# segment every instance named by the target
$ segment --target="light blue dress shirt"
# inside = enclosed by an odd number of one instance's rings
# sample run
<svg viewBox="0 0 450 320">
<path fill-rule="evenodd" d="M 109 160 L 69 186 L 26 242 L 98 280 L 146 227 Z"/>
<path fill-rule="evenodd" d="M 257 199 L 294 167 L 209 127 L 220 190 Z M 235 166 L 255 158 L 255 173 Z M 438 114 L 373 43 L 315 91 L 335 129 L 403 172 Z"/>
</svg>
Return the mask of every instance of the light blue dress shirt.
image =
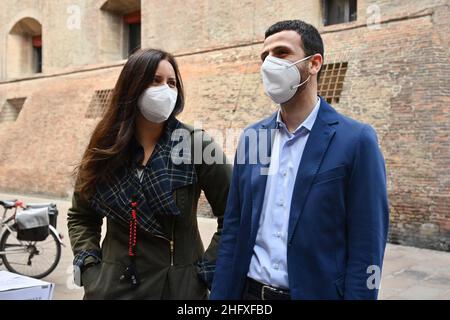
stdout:
<svg viewBox="0 0 450 320">
<path fill-rule="evenodd" d="M 313 110 L 300 126 L 291 134 L 283 122 L 279 110 L 277 117 L 277 129 L 274 136 L 269 171 L 266 184 L 265 195 L 254 250 L 249 269 L 248 277 L 265 284 L 280 288 L 289 289 L 287 266 L 287 240 L 289 216 L 293 190 L 298 169 L 306 143 L 317 116 L 320 106 L 319 97 Z"/>
</svg>

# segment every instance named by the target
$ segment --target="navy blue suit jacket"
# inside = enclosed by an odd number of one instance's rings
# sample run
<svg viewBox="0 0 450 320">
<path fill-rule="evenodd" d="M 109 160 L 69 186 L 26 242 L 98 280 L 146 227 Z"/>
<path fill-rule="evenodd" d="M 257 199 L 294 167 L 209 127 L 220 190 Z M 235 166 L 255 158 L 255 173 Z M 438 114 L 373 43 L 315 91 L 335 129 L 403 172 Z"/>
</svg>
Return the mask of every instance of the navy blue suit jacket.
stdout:
<svg viewBox="0 0 450 320">
<path fill-rule="evenodd" d="M 293 299 L 376 299 L 378 294 L 376 277 L 380 276 L 387 236 L 389 219 L 384 158 L 379 148 L 375 131 L 369 126 L 348 118 L 338 113 L 322 99 L 317 118 L 308 138 L 295 181 L 289 220 L 287 258 L 289 285 Z M 240 145 L 243 149 L 246 163 L 234 163 L 233 177 L 224 218 L 224 224 L 210 299 L 242 299 L 243 292 L 256 238 L 265 191 L 267 175 L 261 175 L 261 169 L 270 165 L 261 163 L 249 164 L 249 155 L 255 152 L 255 145 L 251 146 L 241 138 Z M 276 126 L 276 113 L 270 117 L 247 128 L 244 133 L 250 130 L 261 130 L 271 136 Z M 271 144 L 270 136 L 266 141 L 270 152 Z"/>
</svg>

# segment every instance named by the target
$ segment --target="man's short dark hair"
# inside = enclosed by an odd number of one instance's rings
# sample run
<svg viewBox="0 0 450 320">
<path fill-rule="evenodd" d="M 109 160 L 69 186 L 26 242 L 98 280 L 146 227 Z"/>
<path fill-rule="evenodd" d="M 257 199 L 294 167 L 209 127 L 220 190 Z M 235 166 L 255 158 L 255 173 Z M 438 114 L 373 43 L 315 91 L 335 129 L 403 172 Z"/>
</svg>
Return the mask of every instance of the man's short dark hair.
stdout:
<svg viewBox="0 0 450 320">
<path fill-rule="evenodd" d="M 300 45 L 304 52 L 306 56 L 308 56 L 319 53 L 324 59 L 324 47 L 322 38 L 320 34 L 316 28 L 312 25 L 305 22 L 301 20 L 284 20 L 286 21 L 281 21 L 274 24 L 267 29 L 265 33 L 265 39 L 274 34 L 281 32 L 281 31 L 292 30 L 298 33 L 301 37 L 301 41 Z M 320 75 L 321 71 L 319 71 L 317 79 L 319 80 Z"/>
</svg>

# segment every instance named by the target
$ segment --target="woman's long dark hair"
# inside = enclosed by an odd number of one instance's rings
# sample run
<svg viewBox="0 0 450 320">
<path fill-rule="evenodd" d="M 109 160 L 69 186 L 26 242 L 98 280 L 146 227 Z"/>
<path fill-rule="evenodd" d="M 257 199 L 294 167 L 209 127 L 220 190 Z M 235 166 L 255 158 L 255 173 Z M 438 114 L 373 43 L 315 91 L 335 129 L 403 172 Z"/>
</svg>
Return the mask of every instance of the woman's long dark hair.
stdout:
<svg viewBox="0 0 450 320">
<path fill-rule="evenodd" d="M 176 104 L 172 115 L 178 115 L 184 108 L 184 94 L 182 81 L 177 64 L 173 56 L 165 51 L 154 49 L 147 49 L 138 51 L 130 56 L 123 68 L 113 91 L 110 101 L 102 118 L 97 125 L 92 135 L 81 161 L 74 170 L 73 174 L 76 178 L 75 191 L 86 201 L 94 191 L 96 183 L 109 180 L 117 169 L 131 161 L 130 154 L 130 143 L 133 137 L 135 129 L 135 120 L 139 111 L 137 104 L 138 98 L 149 85 L 153 82 L 157 68 L 161 60 L 167 60 L 174 68 L 178 93 Z"/>
</svg>

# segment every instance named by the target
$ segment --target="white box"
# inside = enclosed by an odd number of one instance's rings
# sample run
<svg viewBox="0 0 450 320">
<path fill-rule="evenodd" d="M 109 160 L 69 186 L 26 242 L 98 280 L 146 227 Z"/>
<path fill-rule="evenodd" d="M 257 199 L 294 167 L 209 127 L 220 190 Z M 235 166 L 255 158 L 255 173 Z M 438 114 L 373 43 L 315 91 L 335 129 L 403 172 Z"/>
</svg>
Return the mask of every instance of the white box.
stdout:
<svg viewBox="0 0 450 320">
<path fill-rule="evenodd" d="M 4 271 L 0 271 L 0 300 L 51 300 L 53 295 L 54 284 L 40 280 Z"/>
</svg>

